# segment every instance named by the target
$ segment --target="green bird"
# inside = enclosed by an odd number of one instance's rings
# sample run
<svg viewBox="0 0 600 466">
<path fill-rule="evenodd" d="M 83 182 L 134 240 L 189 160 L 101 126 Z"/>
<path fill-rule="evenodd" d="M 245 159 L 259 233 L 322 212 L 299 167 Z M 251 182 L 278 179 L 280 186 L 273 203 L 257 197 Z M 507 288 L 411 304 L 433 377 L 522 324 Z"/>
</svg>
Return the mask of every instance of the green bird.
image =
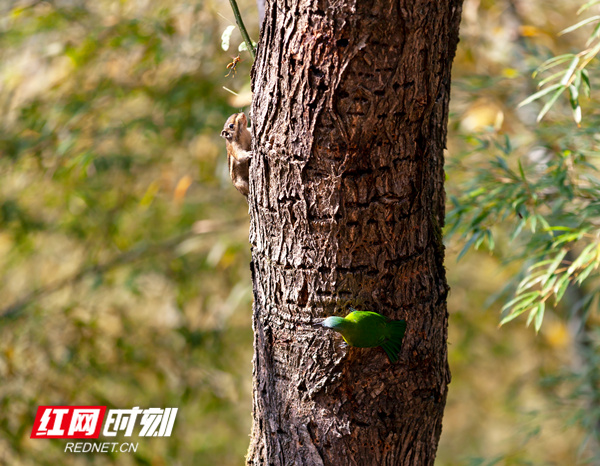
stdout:
<svg viewBox="0 0 600 466">
<path fill-rule="evenodd" d="M 326 318 L 320 325 L 326 328 L 332 329 L 341 334 L 344 340 L 349 346 L 363 348 L 376 347 L 381 346 L 386 353 L 391 363 L 397 362 L 402 342 L 406 328 L 406 321 L 402 320 L 392 320 L 375 312 L 363 311 L 358 311 L 350 307 L 352 311 L 345 317 L 331 316 Z"/>
</svg>

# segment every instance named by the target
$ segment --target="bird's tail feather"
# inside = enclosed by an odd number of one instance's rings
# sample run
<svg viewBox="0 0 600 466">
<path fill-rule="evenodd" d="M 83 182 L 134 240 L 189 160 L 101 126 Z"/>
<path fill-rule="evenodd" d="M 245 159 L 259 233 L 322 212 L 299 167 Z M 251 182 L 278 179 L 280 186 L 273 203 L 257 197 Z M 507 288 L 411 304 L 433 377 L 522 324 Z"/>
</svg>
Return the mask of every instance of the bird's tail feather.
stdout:
<svg viewBox="0 0 600 466">
<path fill-rule="evenodd" d="M 402 342 L 406 329 L 406 322 L 403 320 L 399 320 L 397 321 L 393 321 L 388 323 L 390 330 L 390 338 L 381 345 L 388 357 L 391 363 L 395 363 L 398 359 L 398 355 L 401 349 Z"/>
</svg>

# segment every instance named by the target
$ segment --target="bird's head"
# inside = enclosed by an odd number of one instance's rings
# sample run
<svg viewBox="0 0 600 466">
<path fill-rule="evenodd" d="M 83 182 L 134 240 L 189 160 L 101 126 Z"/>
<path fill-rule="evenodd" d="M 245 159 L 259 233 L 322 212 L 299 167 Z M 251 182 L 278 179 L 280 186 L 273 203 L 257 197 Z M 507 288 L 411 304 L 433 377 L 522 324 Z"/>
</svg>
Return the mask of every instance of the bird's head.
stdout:
<svg viewBox="0 0 600 466">
<path fill-rule="evenodd" d="M 336 331 L 340 332 L 347 327 L 347 322 L 345 318 L 337 316 L 330 316 L 320 323 L 321 327 L 332 329 Z"/>
</svg>

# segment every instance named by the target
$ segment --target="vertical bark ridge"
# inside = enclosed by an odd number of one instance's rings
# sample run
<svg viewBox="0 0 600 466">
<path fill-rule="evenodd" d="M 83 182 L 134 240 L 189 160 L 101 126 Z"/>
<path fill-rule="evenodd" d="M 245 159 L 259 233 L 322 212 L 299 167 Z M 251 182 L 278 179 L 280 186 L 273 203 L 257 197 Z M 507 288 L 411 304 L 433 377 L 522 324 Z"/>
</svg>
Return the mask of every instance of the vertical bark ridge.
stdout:
<svg viewBox="0 0 600 466">
<path fill-rule="evenodd" d="M 253 150 L 250 204 L 255 333 L 253 431 L 247 462 L 254 464 L 433 464 L 450 375 L 447 363 L 447 295 L 441 234 L 444 218 L 443 157 L 446 135 L 451 65 L 457 43 L 461 0 L 344 1 L 340 0 L 270 0 L 267 4 L 253 75 Z M 309 325 L 314 319 L 344 312 L 347 305 L 407 320 L 408 328 L 398 364 L 390 365 L 381 349 L 343 348 L 339 337 Z"/>
</svg>

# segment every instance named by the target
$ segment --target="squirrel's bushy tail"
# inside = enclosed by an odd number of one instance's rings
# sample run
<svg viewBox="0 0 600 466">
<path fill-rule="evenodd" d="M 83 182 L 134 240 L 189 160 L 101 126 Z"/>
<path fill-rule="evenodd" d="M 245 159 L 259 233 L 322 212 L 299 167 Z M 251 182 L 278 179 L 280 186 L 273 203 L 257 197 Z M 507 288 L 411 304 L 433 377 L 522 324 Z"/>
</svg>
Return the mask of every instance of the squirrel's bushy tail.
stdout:
<svg viewBox="0 0 600 466">
<path fill-rule="evenodd" d="M 398 359 L 398 355 L 400 351 L 402 342 L 406 329 L 406 321 L 402 320 L 395 321 L 388 322 L 389 332 L 389 337 L 381 346 L 386 353 L 391 363 L 395 363 Z"/>
</svg>

